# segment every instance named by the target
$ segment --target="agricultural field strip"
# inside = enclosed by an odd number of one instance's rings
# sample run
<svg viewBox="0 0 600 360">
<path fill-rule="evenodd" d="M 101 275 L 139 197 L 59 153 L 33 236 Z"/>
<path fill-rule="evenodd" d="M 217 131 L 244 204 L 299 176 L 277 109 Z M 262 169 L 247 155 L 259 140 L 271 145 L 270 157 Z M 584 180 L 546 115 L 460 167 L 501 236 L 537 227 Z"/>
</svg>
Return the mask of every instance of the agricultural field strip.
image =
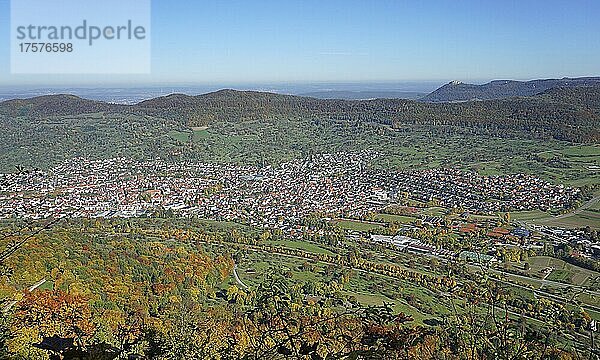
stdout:
<svg viewBox="0 0 600 360">
<path fill-rule="evenodd" d="M 329 265 L 340 266 L 334 263 L 310 258 L 275 252 L 271 252 L 255 247 L 251 245 L 234 243 L 221 243 L 197 240 L 194 241 L 196 242 L 209 245 L 214 245 L 222 247 L 229 246 L 244 247 L 245 249 L 270 255 L 277 255 L 290 258 L 304 260 L 310 260 Z M 510 307 L 507 312 L 517 318 L 521 316 L 531 321 L 538 323 L 545 324 L 544 319 L 537 319 L 513 310 L 519 310 L 511 307 Z M 396 281 L 402 281 L 401 279 L 391 276 L 358 268 L 350 267 L 349 268 L 358 272 L 379 276 Z M 451 300 L 452 298 L 450 294 L 442 292 L 438 292 L 437 295 L 440 295 Z M 575 334 L 586 341 L 587 337 L 582 334 Z M 515 286 L 516 284 L 508 282 L 509 285 Z M 584 344 L 577 342 L 580 346 L 584 346 Z M 551 299 L 553 298 L 549 297 L 547 298 Z"/>
<path fill-rule="evenodd" d="M 290 258 L 315 261 L 321 263 L 330 265 L 339 266 L 339 264 L 309 257 L 305 257 L 294 255 L 281 253 L 276 251 L 268 251 L 254 245 L 231 242 L 213 242 L 195 239 L 192 242 L 210 245 L 216 245 L 222 247 L 231 246 L 244 249 L 273 255 L 274 254 Z M 375 271 L 371 271 L 354 267 L 347 267 L 358 272 L 379 276 L 397 281 L 402 280 L 398 278 L 380 273 Z M 555 295 L 547 293 L 542 290 L 537 290 L 538 294 L 551 300 L 554 300 Z M 523 288 L 523 286 L 510 282 L 506 282 L 510 285 Z M 506 275 L 513 275 L 513 274 L 496 271 Z M 438 292 L 437 295 L 448 295 L 442 292 Z M 179 239 L 169 239 L 172 241 L 182 241 Z M 599 310 L 595 306 L 590 307 L 597 310 Z M 446 260 L 442 258 L 436 257 L 443 261 Z M 585 308 L 590 306 L 586 305 L 581 307 Z M 293 251 L 298 249 L 289 248 Z M 163 239 L 160 235 L 156 237 Z M 502 281 L 498 279 L 493 279 L 496 281 Z M 460 285 L 460 280 L 456 282 Z M 533 291 L 532 289 L 525 289 Z"/>
</svg>

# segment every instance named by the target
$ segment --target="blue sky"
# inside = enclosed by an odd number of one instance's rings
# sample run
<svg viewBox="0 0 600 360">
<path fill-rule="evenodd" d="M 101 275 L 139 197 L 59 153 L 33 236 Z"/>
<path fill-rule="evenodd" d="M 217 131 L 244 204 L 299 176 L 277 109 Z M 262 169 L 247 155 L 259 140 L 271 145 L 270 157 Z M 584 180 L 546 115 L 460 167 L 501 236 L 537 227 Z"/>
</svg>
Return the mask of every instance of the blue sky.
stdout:
<svg viewBox="0 0 600 360">
<path fill-rule="evenodd" d="M 152 73 L 148 75 L 69 75 L 10 75 L 9 35 L 10 31 L 10 0 L 0 0 L 0 74 L 0 86 L 31 85 L 194 84 L 282 82 L 447 80 L 482 81 L 501 78 L 522 79 L 551 77 L 600 75 L 600 40 L 598 22 L 600 15 L 600 0 L 509 0 L 417 1 L 389 0 L 201 0 L 152 0 Z"/>
</svg>

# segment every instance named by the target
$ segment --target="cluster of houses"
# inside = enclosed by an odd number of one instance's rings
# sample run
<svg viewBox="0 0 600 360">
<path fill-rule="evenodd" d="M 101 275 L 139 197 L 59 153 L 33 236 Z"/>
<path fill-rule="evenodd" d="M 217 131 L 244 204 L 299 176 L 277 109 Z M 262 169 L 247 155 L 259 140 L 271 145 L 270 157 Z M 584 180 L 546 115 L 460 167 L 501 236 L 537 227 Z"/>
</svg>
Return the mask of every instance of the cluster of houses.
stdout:
<svg viewBox="0 0 600 360">
<path fill-rule="evenodd" d="M 580 189 L 555 185 L 534 176 L 521 174 L 494 176 L 482 176 L 472 172 L 449 169 L 439 168 L 427 170 L 393 174 L 389 173 L 384 174 L 389 177 L 380 181 L 387 183 L 396 195 L 404 193 L 410 194 L 411 198 L 425 202 L 434 201 L 444 207 L 465 209 L 481 214 L 491 214 L 501 211 L 517 211 L 535 209 L 545 211 L 553 209 L 563 209 L 571 207 L 579 197 Z"/>
<path fill-rule="evenodd" d="M 330 214 L 336 216 L 360 217 L 379 210 L 391 202 L 402 192 L 409 193 L 410 197 L 427 201 L 435 199 L 445 206 L 460 207 L 473 212 L 482 213 L 500 210 L 541 209 L 568 206 L 578 194 L 578 190 L 549 184 L 535 177 L 520 175 L 493 177 L 480 176 L 473 173 L 447 169 L 406 172 L 368 168 L 367 164 L 378 154 L 366 151 L 355 153 L 320 154 L 274 166 L 262 167 L 200 163 L 191 161 L 167 162 L 162 160 L 140 161 L 124 158 L 101 160 L 72 159 L 46 172 L 38 171 L 0 175 L 0 218 L 25 218 L 36 219 L 60 216 L 77 217 L 126 217 L 151 216 L 160 211 L 169 211 L 179 216 L 195 216 L 210 219 L 236 221 L 251 225 L 297 231 L 299 222 L 312 213 Z"/>
</svg>

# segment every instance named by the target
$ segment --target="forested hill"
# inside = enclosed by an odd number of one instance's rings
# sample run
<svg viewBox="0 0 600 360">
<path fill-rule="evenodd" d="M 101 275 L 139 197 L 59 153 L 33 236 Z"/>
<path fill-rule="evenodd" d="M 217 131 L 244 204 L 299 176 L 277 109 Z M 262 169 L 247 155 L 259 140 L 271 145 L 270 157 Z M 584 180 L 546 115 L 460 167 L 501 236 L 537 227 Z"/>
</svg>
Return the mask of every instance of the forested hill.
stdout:
<svg viewBox="0 0 600 360">
<path fill-rule="evenodd" d="M 599 86 L 587 87 L 559 87 L 550 89 L 539 95 L 539 98 L 573 107 L 598 111 L 600 108 L 600 84 Z"/>
<path fill-rule="evenodd" d="M 91 101 L 68 95 L 48 96 L 24 100 L 14 100 L 0 103 L 0 114 L 25 117 L 69 116 L 86 113 L 103 112 L 150 116 L 163 119 L 189 127 L 210 125 L 214 123 L 254 121 L 277 119 L 300 120 L 312 119 L 325 120 L 371 122 L 389 125 L 399 129 L 414 126 L 481 129 L 492 129 L 496 132 L 519 132 L 575 142 L 588 143 L 600 143 L 600 86 L 594 87 L 564 87 L 552 89 L 536 96 L 474 102 L 430 103 L 398 99 L 354 100 L 328 100 L 260 92 L 224 90 L 197 96 L 191 96 L 176 94 L 145 101 L 133 106 L 117 105 Z"/>
<path fill-rule="evenodd" d="M 579 88 L 562 88 L 536 96 L 475 102 L 451 103 L 427 103 L 398 99 L 382 99 L 358 101 L 346 100 L 329 100 L 256 92 L 241 92 L 228 90 L 192 97 L 181 95 L 173 95 L 143 102 L 135 106 L 136 111 L 173 120 L 184 118 L 188 126 L 204 126 L 216 122 L 236 122 L 262 120 L 277 118 L 297 119 L 304 118 L 375 122 L 393 126 L 397 128 L 409 126 L 495 128 L 511 132 L 522 132 L 526 134 L 540 134 L 562 140 L 589 143 L 600 142 L 600 86 Z"/>
<path fill-rule="evenodd" d="M 451 102 L 460 101 L 500 99 L 521 96 L 530 96 L 540 94 L 549 89 L 560 87 L 575 87 L 600 86 L 600 77 L 586 77 L 581 78 L 545 79 L 528 81 L 496 80 L 485 84 L 479 85 L 463 83 L 459 81 L 453 81 L 439 88 L 421 99 L 422 101 L 433 102 Z"/>
<path fill-rule="evenodd" d="M 123 106 L 109 104 L 102 102 L 84 99 L 71 95 L 59 94 L 61 95 L 49 95 L 25 99 L 20 99 L 10 100 L 0 103 L 0 114 L 12 116 L 46 117 L 53 116 L 65 116 L 108 111 L 113 112 L 123 110 Z"/>
<path fill-rule="evenodd" d="M 195 96 L 176 94 L 144 101 L 134 106 L 135 111 L 150 115 L 171 119 L 184 119 L 189 126 L 201 126 L 208 125 L 216 121 L 239 122 L 243 121 L 285 117 L 304 117 L 314 113 L 318 108 L 330 108 L 323 104 L 329 101 L 295 96 L 253 91 L 238 91 L 226 89 L 211 93 Z"/>
</svg>

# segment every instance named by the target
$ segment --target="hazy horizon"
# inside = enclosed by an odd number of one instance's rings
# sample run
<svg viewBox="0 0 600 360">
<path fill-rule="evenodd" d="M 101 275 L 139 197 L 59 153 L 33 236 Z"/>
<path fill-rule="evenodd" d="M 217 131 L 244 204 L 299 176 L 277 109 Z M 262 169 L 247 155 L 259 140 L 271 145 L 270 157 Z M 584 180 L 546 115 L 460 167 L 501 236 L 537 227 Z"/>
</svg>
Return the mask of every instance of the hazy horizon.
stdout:
<svg viewBox="0 0 600 360">
<path fill-rule="evenodd" d="M 293 1 L 227 2 L 207 1 L 200 3 L 177 1 L 163 2 L 154 0 L 152 4 L 151 59 L 151 73 L 146 75 L 10 75 L 9 46 L 0 47 L 0 86 L 61 87 L 92 87 L 149 86 L 182 86 L 188 84 L 309 83 L 326 82 L 438 81 L 442 83 L 452 80 L 478 83 L 496 79 L 524 79 L 577 77 L 600 74 L 600 45 L 597 36 L 597 15 L 600 11 L 600 2 L 582 1 L 576 4 L 554 0 L 545 2 L 543 7 L 534 1 L 498 2 L 466 1 L 462 2 L 432 1 L 413 3 L 393 1 L 366 2 L 358 1 Z M 9 0 L 0 0 L 0 37 L 9 38 L 10 26 Z"/>
<path fill-rule="evenodd" d="M 93 85 L 89 84 L 75 85 L 20 85 L 14 86 L 0 85 L 0 102 L 13 99 L 25 99 L 39 96 L 63 94 L 74 95 L 86 99 L 125 104 L 132 104 L 149 99 L 174 94 L 183 94 L 192 96 L 205 94 L 225 89 L 231 89 L 241 91 L 252 91 L 267 92 L 290 95 L 311 96 L 315 94 L 332 93 L 334 98 L 350 98 L 342 96 L 338 97 L 339 93 L 365 93 L 379 97 L 417 99 L 434 91 L 452 80 L 445 80 L 431 81 L 381 81 L 377 82 L 361 81 L 331 82 L 324 81 L 318 82 L 230 83 L 151 84 L 115 84 Z M 483 84 L 497 80 L 510 80 L 525 81 L 538 79 L 490 79 L 470 82 L 474 84 Z M 405 96 L 412 93 L 420 95 L 409 97 Z M 361 99 L 360 95 L 354 99 Z M 584 77 L 596 77 L 592 75 Z"/>
</svg>

